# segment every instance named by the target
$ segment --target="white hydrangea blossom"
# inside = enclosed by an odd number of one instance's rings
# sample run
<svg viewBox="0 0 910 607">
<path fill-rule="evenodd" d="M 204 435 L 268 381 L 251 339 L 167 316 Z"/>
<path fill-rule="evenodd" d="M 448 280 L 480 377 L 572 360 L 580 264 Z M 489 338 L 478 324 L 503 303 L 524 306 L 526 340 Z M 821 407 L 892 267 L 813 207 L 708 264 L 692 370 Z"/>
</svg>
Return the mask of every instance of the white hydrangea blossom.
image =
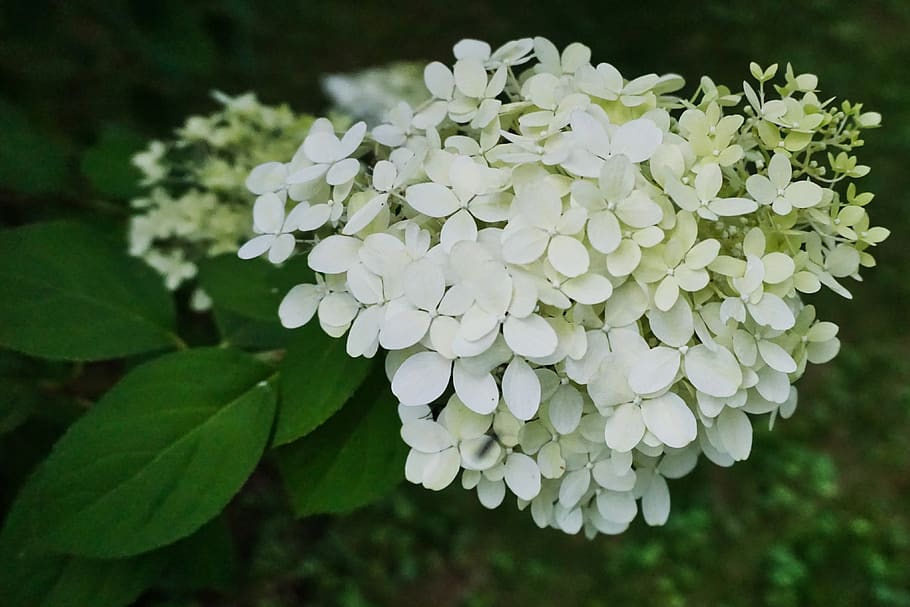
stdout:
<svg viewBox="0 0 910 607">
<path fill-rule="evenodd" d="M 755 416 L 790 417 L 796 406 L 795 382 L 808 364 L 829 361 L 838 351 L 837 325 L 819 320 L 802 298 L 824 286 L 850 297 L 842 281 L 875 264 L 868 249 L 889 236 L 886 229 L 871 227 L 865 209 L 872 197 L 843 182 L 869 172 L 847 152 L 861 144 L 860 129 L 878 125 L 880 117 L 858 105 L 818 103 L 815 78 L 788 70 L 774 100 L 764 91 L 777 69 L 750 66 L 759 88 L 744 84 L 746 101 L 705 77 L 691 100 L 669 95 L 684 85 L 679 76 L 651 74 L 628 80 L 610 63 L 592 64 L 590 49 L 576 42 L 560 52 L 543 37 L 513 41 L 496 50 L 475 39 L 457 43 L 453 67 L 434 61 L 423 71 L 429 99 L 416 107 L 397 105 L 385 123 L 368 132 L 360 124 L 338 137 L 324 122 L 316 122 L 291 162 L 281 159 L 255 168 L 248 183 L 259 197 L 255 222 L 259 235 L 242 250 L 284 260 L 295 231 L 318 283 L 294 286 L 277 310 L 284 325 L 294 329 L 316 317 L 327 334 L 346 337 L 348 354 L 369 357 L 384 349 L 392 391 L 400 401 L 401 435 L 411 450 L 404 473 L 409 480 L 437 491 L 460 479 L 490 509 L 512 494 L 537 524 L 588 535 L 621 533 L 640 512 L 647 525 L 662 525 L 670 512 L 668 481 L 691 472 L 701 454 L 722 467 L 749 457 Z M 300 213 L 325 206 L 318 222 L 300 222 Z"/>
</svg>

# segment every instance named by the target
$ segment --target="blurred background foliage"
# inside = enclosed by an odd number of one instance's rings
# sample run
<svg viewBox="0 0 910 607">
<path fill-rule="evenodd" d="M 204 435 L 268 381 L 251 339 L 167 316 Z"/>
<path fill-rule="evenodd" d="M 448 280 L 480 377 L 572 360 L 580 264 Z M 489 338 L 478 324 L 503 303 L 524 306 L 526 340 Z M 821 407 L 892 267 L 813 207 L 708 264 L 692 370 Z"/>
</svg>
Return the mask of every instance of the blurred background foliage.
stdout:
<svg viewBox="0 0 910 607">
<path fill-rule="evenodd" d="M 138 604 L 149 607 L 337 605 L 427 605 L 481 607 L 496 605 L 606 605 L 610 604 L 768 606 L 910 605 L 910 337 L 905 316 L 910 297 L 908 170 L 910 143 L 910 4 L 905 0 L 773 2 L 547 2 L 346 2 L 323 0 L 118 2 L 14 0 L 0 4 L 0 221 L 8 226 L 64 216 L 88 219 L 122 232 L 138 176 L 128 159 L 149 138 L 164 138 L 190 114 L 212 111 L 209 90 L 256 91 L 266 103 L 288 102 L 298 111 L 324 110 L 319 74 L 360 69 L 400 59 L 449 59 L 451 44 L 466 36 L 498 43 L 520 36 L 545 35 L 561 46 L 577 39 L 591 46 L 596 60 L 613 62 L 625 74 L 679 72 L 692 84 L 704 73 L 736 89 L 747 74 L 748 62 L 793 62 L 798 70 L 819 74 L 823 93 L 862 102 L 884 115 L 884 128 L 869 133 L 860 160 L 874 168 L 864 185 L 878 195 L 870 210 L 875 223 L 893 230 L 852 302 L 817 296 L 820 315 L 842 325 L 843 353 L 831 363 L 811 370 L 799 385 L 801 402 L 794 418 L 758 434 L 751 459 L 729 470 L 702 463 L 694 474 L 673 484 L 673 510 L 667 527 L 652 529 L 638 523 L 623 536 L 590 541 L 536 528 L 511 506 L 489 513 L 457 486 L 437 495 L 405 485 L 384 501 L 345 517 L 293 520 L 274 472 L 265 465 L 205 539 L 211 549 L 167 574 Z M 124 362 L 73 366 L 47 363 L 3 352 L 0 356 L 0 507 L 6 509 L 22 480 L 64 428 L 121 374 Z M 188 333 L 206 334 L 205 320 L 187 315 Z"/>
</svg>

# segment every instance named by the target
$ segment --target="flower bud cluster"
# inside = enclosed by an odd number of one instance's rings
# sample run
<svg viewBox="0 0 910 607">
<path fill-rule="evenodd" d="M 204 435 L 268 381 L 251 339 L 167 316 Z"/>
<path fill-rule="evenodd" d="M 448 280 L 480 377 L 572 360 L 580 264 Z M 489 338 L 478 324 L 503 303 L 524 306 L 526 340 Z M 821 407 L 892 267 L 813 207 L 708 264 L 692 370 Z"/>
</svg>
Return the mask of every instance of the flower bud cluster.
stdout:
<svg viewBox="0 0 910 607">
<path fill-rule="evenodd" d="M 313 122 L 313 117 L 295 114 L 286 106 L 264 106 L 252 93 L 231 97 L 215 91 L 212 96 L 223 107 L 208 116 L 190 116 L 170 141 L 151 141 L 147 148 L 133 157 L 133 164 L 141 171 L 144 194 L 130 202 L 136 211 L 129 223 L 129 253 L 143 259 L 163 276 L 167 288 L 173 290 L 196 275 L 198 261 L 206 257 L 235 252 L 240 243 L 252 235 L 249 219 L 250 201 L 243 182 L 251 169 L 268 159 L 293 153 Z M 207 297 L 198 289 L 192 301 L 199 308 L 207 308 Z"/>
</svg>

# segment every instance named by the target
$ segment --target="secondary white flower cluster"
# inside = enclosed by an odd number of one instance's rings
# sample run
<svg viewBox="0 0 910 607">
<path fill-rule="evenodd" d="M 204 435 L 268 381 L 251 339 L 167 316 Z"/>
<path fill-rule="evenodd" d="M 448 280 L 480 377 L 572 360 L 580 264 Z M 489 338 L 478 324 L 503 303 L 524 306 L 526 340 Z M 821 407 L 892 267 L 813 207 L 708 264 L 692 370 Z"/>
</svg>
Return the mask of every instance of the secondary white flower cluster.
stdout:
<svg viewBox="0 0 910 607">
<path fill-rule="evenodd" d="M 797 406 L 793 383 L 810 363 L 826 362 L 838 352 L 837 326 L 817 319 L 802 297 L 825 286 L 849 298 L 843 282 L 874 262 L 867 249 L 889 235 L 885 228 L 870 227 L 865 207 L 873 198 L 844 183 L 869 171 L 848 153 L 862 144 L 860 129 L 878 125 L 879 115 L 817 99 L 815 76 L 786 71 L 784 84 L 767 89 L 778 68 L 751 68 L 758 85 L 744 84 L 745 99 L 705 77 L 690 100 L 668 95 L 685 84 L 679 76 L 650 74 L 627 80 L 609 63 L 592 64 L 589 47 L 576 43 L 560 51 L 544 38 L 528 38 L 496 48 L 468 39 L 454 45 L 455 64 L 429 63 L 423 73 L 431 99 L 418 107 L 402 106 L 370 133 L 363 122 L 338 135 L 327 120 L 317 120 L 292 159 L 266 163 L 253 170 L 246 184 L 255 195 L 255 237 L 240 250 L 241 257 L 264 255 L 278 264 L 300 249 L 306 252 L 317 283 L 296 285 L 285 297 L 278 312 L 286 328 L 300 327 L 315 316 L 327 334 L 346 337 L 348 355 L 372 357 L 383 348 L 392 390 L 400 402 L 401 436 L 411 448 L 405 472 L 408 480 L 438 491 L 457 479 L 491 509 L 512 493 L 538 524 L 590 535 L 622 532 L 640 511 L 648 525 L 664 524 L 671 505 L 666 479 L 687 475 L 701 455 L 726 467 L 750 455 L 754 416 L 789 417 Z"/>
<path fill-rule="evenodd" d="M 260 103 L 252 93 L 231 97 L 215 91 L 212 96 L 223 107 L 208 116 L 190 116 L 171 141 L 151 141 L 146 150 L 133 157 L 133 163 L 143 174 L 141 184 L 148 192 L 131 203 L 139 211 L 131 218 L 129 230 L 129 253 L 143 259 L 161 274 L 167 287 L 173 290 L 196 275 L 198 261 L 204 257 L 236 252 L 241 242 L 252 234 L 249 223 L 250 201 L 243 182 L 251 169 L 267 159 L 292 153 L 313 122 L 314 117 L 295 114 L 288 106 L 270 106 Z M 207 308 L 207 297 L 197 289 L 192 302 L 199 308 Z"/>
<path fill-rule="evenodd" d="M 387 113 L 402 102 L 413 105 L 421 103 L 430 96 L 423 83 L 423 64 L 412 62 L 396 62 L 391 64 L 350 73 L 329 74 L 321 78 L 321 87 L 336 110 L 357 120 L 363 120 L 370 124 L 378 124 L 384 120 Z"/>
</svg>

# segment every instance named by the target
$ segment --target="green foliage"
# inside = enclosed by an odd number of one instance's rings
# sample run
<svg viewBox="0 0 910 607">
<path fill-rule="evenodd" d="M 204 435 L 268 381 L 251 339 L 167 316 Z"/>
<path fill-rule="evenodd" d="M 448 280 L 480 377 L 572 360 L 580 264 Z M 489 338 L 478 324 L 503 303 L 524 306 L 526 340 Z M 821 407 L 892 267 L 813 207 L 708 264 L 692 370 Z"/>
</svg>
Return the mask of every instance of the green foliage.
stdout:
<svg viewBox="0 0 910 607">
<path fill-rule="evenodd" d="M 375 361 L 363 358 L 350 358 L 345 351 L 345 340 L 330 338 L 314 322 L 297 331 L 281 365 L 280 385 L 281 399 L 273 444 L 278 445 L 289 443 L 310 433 L 340 409 L 362 383 Z"/>
<path fill-rule="evenodd" d="M 274 394 L 266 382 L 270 369 L 246 355 L 231 350 L 205 349 L 173 354 L 138 367 L 128 375 L 62 437 L 51 454 L 24 487 L 7 522 L 4 542 L 24 537 L 22 554 L 52 551 L 102 558 L 135 555 L 173 542 L 190 534 L 220 512 L 252 472 L 267 442 L 274 414 Z"/>
<path fill-rule="evenodd" d="M 299 516 L 330 512 L 334 513 L 347 512 L 374 501 L 402 480 L 402 474 L 407 448 L 397 437 L 400 425 L 396 412 L 396 402 L 390 391 L 382 369 L 378 366 L 368 380 L 364 382 L 344 409 L 310 434 L 278 450 L 279 466 L 295 512 Z"/>
<path fill-rule="evenodd" d="M 263 321 L 277 321 L 277 310 L 282 298 L 295 285 L 312 279 L 312 273 L 308 268 L 304 257 L 293 258 L 279 268 L 262 259 L 242 261 L 234 254 L 226 254 L 217 257 L 204 259 L 200 264 L 199 279 L 201 285 L 214 302 L 215 306 L 242 316 Z"/>
<path fill-rule="evenodd" d="M 1 345 L 33 355 L 57 359 L 90 360 L 106 359 L 173 347 L 177 340 L 170 330 L 174 323 L 174 312 L 169 296 L 154 273 L 140 262 L 126 256 L 121 246 L 86 225 L 64 222 L 36 224 L 0 232 L 0 340 Z"/>
<path fill-rule="evenodd" d="M 0 183 L 29 195 L 55 193 L 63 188 L 67 174 L 67 155 L 64 147 L 39 129 L 28 119 L 27 115 L 8 102 L 0 99 L 0 133 L 3 133 L 3 144 L 0 148 Z"/>
<path fill-rule="evenodd" d="M 98 194 L 117 199 L 126 199 L 137 194 L 140 171 L 130 163 L 131 156 L 145 145 L 145 139 L 130 129 L 117 125 L 106 125 L 95 144 L 86 150 L 81 161 L 81 169 L 83 174 Z"/>
<path fill-rule="evenodd" d="M 165 563 L 161 554 L 154 553 L 140 557 L 117 560 L 96 560 L 62 556 L 47 556 L 30 558 L 14 563 L 12 568 L 0 572 L 0 589 L 6 605 L 27 607 L 119 607 L 130 604 L 153 583 L 163 569 Z"/>
</svg>

